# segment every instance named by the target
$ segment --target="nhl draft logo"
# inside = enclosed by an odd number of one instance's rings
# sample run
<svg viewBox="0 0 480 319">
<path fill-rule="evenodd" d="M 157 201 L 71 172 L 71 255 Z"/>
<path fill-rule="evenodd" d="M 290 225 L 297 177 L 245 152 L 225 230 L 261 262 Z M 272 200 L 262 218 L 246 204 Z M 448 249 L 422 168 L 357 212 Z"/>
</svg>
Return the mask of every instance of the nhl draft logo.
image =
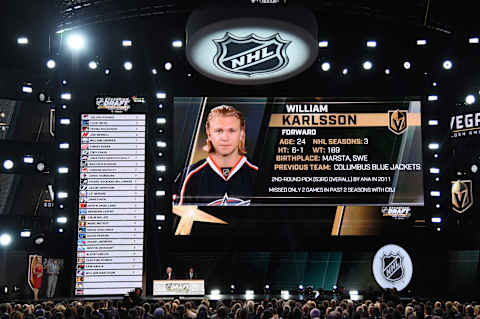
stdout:
<svg viewBox="0 0 480 319">
<path fill-rule="evenodd" d="M 377 251 L 373 259 L 372 266 L 372 271 L 375 279 L 379 286 L 385 289 L 388 288 L 395 288 L 400 291 L 407 287 L 411 280 L 413 273 L 413 266 L 412 261 L 407 251 L 405 251 L 402 247 L 392 244 L 384 246 Z"/>
<path fill-rule="evenodd" d="M 403 263 L 403 257 L 397 253 L 387 254 L 383 255 L 382 259 L 383 269 L 383 274 L 386 280 L 393 282 L 397 281 L 402 279 L 404 274 Z"/>
<path fill-rule="evenodd" d="M 403 134 L 406 130 L 408 126 L 407 121 L 407 119 L 408 111 L 404 110 L 395 110 L 393 111 L 388 111 L 389 122 L 388 125 L 389 130 L 398 135 Z"/>
<path fill-rule="evenodd" d="M 291 41 L 285 40 L 277 33 L 265 38 L 259 36 L 253 33 L 244 37 L 238 37 L 231 33 L 227 32 L 223 38 L 213 40 L 217 48 L 217 52 L 214 58 L 214 65 L 221 70 L 232 74 L 243 75 L 250 77 L 259 74 L 264 74 L 278 71 L 286 67 L 290 61 L 286 54 L 286 50 Z"/>
<path fill-rule="evenodd" d="M 452 182 L 451 195 L 452 209 L 458 213 L 462 213 L 469 209 L 473 204 L 472 180 L 458 180 Z"/>
</svg>

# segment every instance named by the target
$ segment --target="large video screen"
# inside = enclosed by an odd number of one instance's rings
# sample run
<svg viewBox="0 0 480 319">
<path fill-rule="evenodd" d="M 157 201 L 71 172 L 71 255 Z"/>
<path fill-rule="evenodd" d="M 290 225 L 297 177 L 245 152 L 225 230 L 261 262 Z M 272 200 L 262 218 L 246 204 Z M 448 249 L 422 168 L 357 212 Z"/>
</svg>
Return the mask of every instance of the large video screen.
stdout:
<svg viewBox="0 0 480 319">
<path fill-rule="evenodd" d="M 357 205 L 362 206 L 424 206 L 423 186 L 421 116 L 421 101 L 402 99 L 390 100 L 260 97 L 176 97 L 174 101 L 175 131 L 175 158 L 174 163 L 177 174 L 174 191 L 174 206 L 289 206 Z"/>
<path fill-rule="evenodd" d="M 138 287 L 142 287 L 145 192 L 145 158 L 146 114 L 81 114 L 80 137 L 81 141 L 80 160 L 79 210 L 75 295 L 109 295 L 124 294 Z"/>
</svg>

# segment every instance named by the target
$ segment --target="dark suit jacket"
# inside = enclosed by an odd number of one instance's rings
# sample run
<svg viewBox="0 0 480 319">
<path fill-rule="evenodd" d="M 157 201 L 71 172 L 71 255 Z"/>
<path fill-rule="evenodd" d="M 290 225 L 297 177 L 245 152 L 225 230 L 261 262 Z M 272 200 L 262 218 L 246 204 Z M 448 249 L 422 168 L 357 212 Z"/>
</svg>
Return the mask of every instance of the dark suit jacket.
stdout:
<svg viewBox="0 0 480 319">
<path fill-rule="evenodd" d="M 188 272 L 185 277 L 187 280 L 194 279 L 198 279 L 197 274 L 198 273 L 195 273 L 194 271 L 193 276 L 194 277 L 190 278 L 190 273 Z"/>
<path fill-rule="evenodd" d="M 173 272 L 172 271 L 170 280 L 174 280 L 175 278 L 175 276 Z M 164 279 L 167 280 L 168 280 L 168 274 L 165 274 L 165 275 Z"/>
</svg>

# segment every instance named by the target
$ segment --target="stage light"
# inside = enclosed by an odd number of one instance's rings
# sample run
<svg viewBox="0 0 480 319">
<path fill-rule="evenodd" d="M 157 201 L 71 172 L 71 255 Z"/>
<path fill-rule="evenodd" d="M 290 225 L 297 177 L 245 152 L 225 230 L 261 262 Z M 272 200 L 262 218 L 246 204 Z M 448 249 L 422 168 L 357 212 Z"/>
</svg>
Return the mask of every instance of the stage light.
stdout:
<svg viewBox="0 0 480 319">
<path fill-rule="evenodd" d="M 122 42 L 122 46 L 127 47 L 131 47 L 132 45 L 132 41 L 130 40 L 123 40 Z"/>
<path fill-rule="evenodd" d="M 9 170 L 13 168 L 14 166 L 14 162 L 10 160 L 5 160 L 3 163 L 3 167 L 7 170 Z"/>
<path fill-rule="evenodd" d="M 453 67 L 453 63 L 449 60 L 445 60 L 442 65 L 442 66 L 445 70 L 449 70 Z"/>
<path fill-rule="evenodd" d="M 125 62 L 123 66 L 124 66 L 124 69 L 128 71 L 132 70 L 133 66 L 134 65 L 130 62 L 129 61 Z"/>
<path fill-rule="evenodd" d="M 423 46 L 427 44 L 427 41 L 422 39 L 418 40 L 416 41 L 418 42 L 416 42 L 418 46 Z"/>
<path fill-rule="evenodd" d="M 64 231 L 64 229 L 62 228 L 58 228 L 58 232 L 61 233 L 65 232 Z"/>
<path fill-rule="evenodd" d="M 436 182 L 440 181 L 440 179 L 441 178 L 437 177 L 435 179 Z"/>
<path fill-rule="evenodd" d="M 24 238 L 28 238 L 31 237 L 31 231 L 29 230 L 24 230 L 20 232 L 20 237 Z"/>
<path fill-rule="evenodd" d="M 385 74 L 388 75 L 390 74 L 390 69 L 385 69 Z"/>
<path fill-rule="evenodd" d="M 91 61 L 88 63 L 88 67 L 93 70 L 94 70 L 96 69 L 98 65 L 97 62 L 93 61 Z"/>
<path fill-rule="evenodd" d="M 11 243 L 12 239 L 11 235 L 6 233 L 5 233 L 0 236 L 0 245 L 3 246 L 7 246 Z"/>
<path fill-rule="evenodd" d="M 66 80 L 62 80 L 61 83 L 63 85 L 67 85 L 67 81 Z"/>
<path fill-rule="evenodd" d="M 46 169 L 46 164 L 43 162 L 38 162 L 35 167 L 38 172 L 44 172 Z"/>
<path fill-rule="evenodd" d="M 442 218 L 440 217 L 432 217 L 431 220 L 432 223 L 440 223 L 442 222 Z"/>
<path fill-rule="evenodd" d="M 159 74 L 158 73 L 157 69 L 155 68 L 152 69 L 152 74 L 155 75 Z"/>
<path fill-rule="evenodd" d="M 155 217 L 156 221 L 165 221 L 166 217 L 164 214 L 157 214 Z"/>
<path fill-rule="evenodd" d="M 64 104 L 60 107 L 65 110 L 66 108 L 67 110 L 67 105 Z"/>
<path fill-rule="evenodd" d="M 403 63 L 403 67 L 408 70 L 409 69 L 411 68 L 411 63 L 407 61 Z"/>
<path fill-rule="evenodd" d="M 298 287 L 299 290 L 303 290 L 304 288 L 304 287 L 301 283 Z"/>
<path fill-rule="evenodd" d="M 58 206 L 61 210 L 62 208 L 63 210 L 64 206 L 63 204 L 59 204 Z"/>
<path fill-rule="evenodd" d="M 156 167 L 156 171 L 161 172 L 165 172 L 166 170 L 166 166 L 164 165 L 157 165 Z"/>
<path fill-rule="evenodd" d="M 230 287 L 230 289 L 234 290 L 235 289 L 235 285 L 231 284 Z"/>
<path fill-rule="evenodd" d="M 470 95 L 472 94 L 468 95 L 467 95 L 465 99 L 465 103 L 468 105 L 470 105 L 474 103 L 475 103 L 475 99 L 474 95 Z"/>
<path fill-rule="evenodd" d="M 166 118 L 162 117 L 160 117 L 156 119 L 156 123 L 159 124 L 165 124 L 166 122 Z"/>
<path fill-rule="evenodd" d="M 290 297 L 289 291 L 287 290 L 281 290 L 281 297 L 284 299 L 289 299 Z"/>
<path fill-rule="evenodd" d="M 441 195 L 440 191 L 431 191 L 430 194 L 432 197 L 440 197 Z"/>
<path fill-rule="evenodd" d="M 478 44 L 479 42 L 479 38 L 477 37 L 473 37 L 469 38 L 469 43 L 472 44 Z"/>
<path fill-rule="evenodd" d="M 157 144 L 157 147 L 165 148 L 167 145 L 167 143 L 162 141 L 157 141 L 156 146 Z"/>
<path fill-rule="evenodd" d="M 367 41 L 367 47 L 375 47 L 377 46 L 377 42 L 375 41 Z"/>
<path fill-rule="evenodd" d="M 68 197 L 68 193 L 66 192 L 58 192 L 57 194 L 57 198 L 59 199 L 63 199 Z"/>
<path fill-rule="evenodd" d="M 17 44 L 21 45 L 25 45 L 29 43 L 29 41 L 27 37 L 18 37 L 17 40 Z"/>
<path fill-rule="evenodd" d="M 56 63 L 55 60 L 51 59 L 49 59 L 46 63 L 47 68 L 52 69 L 54 69 L 56 67 Z"/>
<path fill-rule="evenodd" d="M 435 150 L 439 149 L 440 145 L 437 143 L 430 143 L 428 146 L 429 149 L 431 150 Z"/>
<path fill-rule="evenodd" d="M 162 190 L 157 190 L 155 193 L 156 196 L 158 197 L 165 196 L 166 192 Z"/>
<path fill-rule="evenodd" d="M 434 154 L 433 155 L 434 158 L 438 158 L 440 156 L 436 153 Z"/>
<path fill-rule="evenodd" d="M 170 62 L 166 62 L 164 65 L 165 70 L 169 71 L 170 70 L 173 68 L 173 64 Z"/>
<path fill-rule="evenodd" d="M 254 290 L 247 290 L 246 289 L 245 294 L 246 299 L 253 299 L 254 295 Z"/>
<path fill-rule="evenodd" d="M 109 68 L 106 68 L 104 72 L 106 74 L 104 75 L 109 75 L 111 71 L 110 70 Z"/>
<path fill-rule="evenodd" d="M 25 155 L 23 158 L 23 162 L 27 164 L 31 164 L 35 161 L 34 160 L 33 156 L 29 155 Z"/>
<path fill-rule="evenodd" d="M 67 167 L 58 167 L 58 170 L 57 170 L 59 174 L 67 174 L 69 172 L 69 168 Z"/>
<path fill-rule="evenodd" d="M 437 82 L 433 82 L 432 84 L 435 88 L 437 86 Z"/>
<path fill-rule="evenodd" d="M 82 35 L 78 34 L 73 34 L 68 37 L 67 38 L 67 44 L 71 49 L 75 50 L 79 50 L 84 48 L 85 46 L 85 39 Z"/>
<path fill-rule="evenodd" d="M 159 105 L 158 103 L 158 108 L 161 109 L 163 109 L 164 105 L 160 103 Z"/>
<path fill-rule="evenodd" d="M 323 64 L 322 62 L 321 68 L 323 71 L 327 71 L 330 70 L 330 66 L 331 67 L 329 62 L 324 62 Z"/>
<path fill-rule="evenodd" d="M 218 289 L 212 289 L 210 293 L 212 295 L 220 295 L 220 290 Z"/>
<path fill-rule="evenodd" d="M 159 99 L 165 99 L 167 96 L 165 92 L 157 92 L 156 94 L 156 98 Z"/>
<path fill-rule="evenodd" d="M 157 228 L 157 230 L 161 230 L 162 228 L 162 226 L 160 224 Z"/>
<path fill-rule="evenodd" d="M 160 157 L 164 156 L 163 155 L 162 151 L 161 153 L 160 151 L 157 155 Z"/>
<path fill-rule="evenodd" d="M 436 95 L 429 95 L 427 99 L 429 100 L 427 101 L 436 101 L 438 100 L 438 96 Z"/>
<path fill-rule="evenodd" d="M 442 228 L 438 227 L 437 226 L 436 231 L 440 232 L 442 230 L 440 229 Z"/>
<path fill-rule="evenodd" d="M 44 234 L 42 233 L 37 235 L 36 235 L 33 240 L 34 244 L 39 245 L 43 244 L 45 242 L 46 238 Z"/>
<path fill-rule="evenodd" d="M 33 88 L 29 85 L 23 85 L 22 88 L 21 87 L 23 93 L 27 93 L 31 94 L 33 92 Z"/>
<path fill-rule="evenodd" d="M 319 41 L 319 47 L 324 48 L 328 47 L 328 43 L 329 45 L 328 41 L 322 40 L 324 41 Z"/>
<path fill-rule="evenodd" d="M 478 172 L 478 165 L 474 164 L 473 163 L 470 167 L 470 171 L 475 174 L 476 173 Z"/>
<path fill-rule="evenodd" d="M 59 146 L 60 149 L 69 149 L 69 143 L 65 143 L 67 142 L 63 143 L 60 143 Z"/>
<path fill-rule="evenodd" d="M 60 95 L 61 99 L 66 100 L 71 100 L 71 93 L 65 92 L 67 93 L 63 93 Z"/>
<path fill-rule="evenodd" d="M 70 125 L 70 119 L 68 118 L 61 118 L 59 121 L 60 124 L 63 125 Z"/>
<path fill-rule="evenodd" d="M 362 65 L 365 70 L 371 70 L 373 66 L 373 64 L 369 61 L 365 61 Z"/>
<path fill-rule="evenodd" d="M 429 120 L 428 123 L 429 126 L 437 126 L 438 124 L 438 120 Z"/>
<path fill-rule="evenodd" d="M 157 181 L 158 179 L 158 182 L 162 182 L 163 180 L 163 178 L 162 177 L 158 177 Z"/>
<path fill-rule="evenodd" d="M 433 168 L 429 168 L 431 169 L 429 170 L 431 174 L 438 174 L 440 173 L 440 169 L 439 168 L 431 167 Z"/>
<path fill-rule="evenodd" d="M 344 68 L 342 71 L 343 76 L 344 75 L 347 75 L 348 73 L 348 68 Z"/>
<path fill-rule="evenodd" d="M 182 47 L 183 46 L 183 42 L 180 40 L 176 40 L 172 42 L 172 46 L 178 48 Z"/>
<path fill-rule="evenodd" d="M 436 208 L 440 208 L 440 204 L 436 204 L 435 208 L 436 206 Z"/>
</svg>

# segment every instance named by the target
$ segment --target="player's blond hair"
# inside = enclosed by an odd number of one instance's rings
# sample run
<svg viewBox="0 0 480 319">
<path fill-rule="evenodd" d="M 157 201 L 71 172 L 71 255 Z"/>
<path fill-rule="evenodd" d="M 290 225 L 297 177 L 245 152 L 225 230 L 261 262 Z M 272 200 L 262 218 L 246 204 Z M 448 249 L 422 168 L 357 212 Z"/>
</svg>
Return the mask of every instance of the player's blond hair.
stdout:
<svg viewBox="0 0 480 319">
<path fill-rule="evenodd" d="M 215 152 L 212 142 L 208 138 L 208 131 L 210 127 L 210 123 L 212 119 L 218 116 L 222 116 L 226 117 L 231 116 L 236 118 L 240 120 L 240 128 L 244 133 L 242 137 L 238 146 L 238 153 L 243 155 L 247 153 L 245 146 L 245 120 L 241 112 L 236 109 L 232 106 L 226 105 L 220 105 L 210 110 L 207 119 L 206 123 L 207 139 L 207 144 L 202 148 L 209 153 Z"/>
</svg>

